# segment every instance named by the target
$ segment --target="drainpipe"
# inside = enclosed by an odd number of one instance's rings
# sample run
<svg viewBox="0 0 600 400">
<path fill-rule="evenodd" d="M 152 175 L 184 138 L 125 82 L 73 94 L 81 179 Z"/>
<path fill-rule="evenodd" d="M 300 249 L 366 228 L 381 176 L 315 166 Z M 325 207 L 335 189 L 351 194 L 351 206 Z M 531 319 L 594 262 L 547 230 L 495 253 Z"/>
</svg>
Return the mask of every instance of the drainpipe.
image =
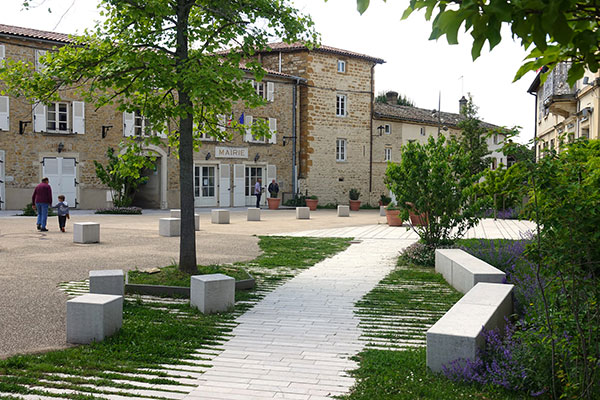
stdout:
<svg viewBox="0 0 600 400">
<path fill-rule="evenodd" d="M 369 203 L 371 196 L 372 189 L 373 159 L 373 113 L 374 91 L 374 71 L 375 63 L 371 68 L 371 90 L 370 109 L 370 113 L 369 136 L 370 151 L 369 160 Z"/>
<path fill-rule="evenodd" d="M 535 109 L 534 116 L 534 153 L 536 156 L 536 161 L 541 155 L 542 154 L 538 154 L 538 147 L 539 147 L 537 143 L 537 134 L 538 112 L 538 97 L 537 92 L 534 93 L 530 92 L 529 93 L 533 95 L 535 99 L 535 103 L 534 105 Z"/>
<path fill-rule="evenodd" d="M 296 144 L 297 136 L 296 129 L 297 123 L 296 119 L 297 111 L 297 88 L 299 84 L 299 79 L 296 79 L 295 83 L 293 87 L 292 116 L 292 193 L 295 198 L 297 191 L 296 161 L 297 143 Z"/>
</svg>

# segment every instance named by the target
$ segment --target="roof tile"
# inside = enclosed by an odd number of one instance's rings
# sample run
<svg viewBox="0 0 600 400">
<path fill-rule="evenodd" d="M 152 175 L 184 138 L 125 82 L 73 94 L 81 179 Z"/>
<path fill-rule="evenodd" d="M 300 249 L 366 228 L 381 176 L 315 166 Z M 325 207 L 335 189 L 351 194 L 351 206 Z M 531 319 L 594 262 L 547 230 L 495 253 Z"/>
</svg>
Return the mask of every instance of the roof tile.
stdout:
<svg viewBox="0 0 600 400">
<path fill-rule="evenodd" d="M 70 43 L 73 41 L 70 36 L 71 35 L 61 33 L 45 31 L 34 29 L 20 27 L 8 25 L 0 24 L 0 35 L 4 35 L 17 36 L 29 38 L 34 39 L 38 39 L 52 41 L 62 43 Z"/>
</svg>

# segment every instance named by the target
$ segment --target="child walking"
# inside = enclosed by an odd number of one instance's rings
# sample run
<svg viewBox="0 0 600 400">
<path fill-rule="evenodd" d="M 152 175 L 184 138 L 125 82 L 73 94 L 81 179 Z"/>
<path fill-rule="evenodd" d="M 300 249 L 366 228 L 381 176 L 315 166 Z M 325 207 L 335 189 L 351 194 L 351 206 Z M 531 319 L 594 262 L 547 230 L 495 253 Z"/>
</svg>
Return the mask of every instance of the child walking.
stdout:
<svg viewBox="0 0 600 400">
<path fill-rule="evenodd" d="M 60 230 L 65 233 L 66 219 L 70 219 L 68 203 L 65 200 L 65 195 L 59 195 L 58 197 L 59 203 L 52 207 L 57 209 L 58 218 Z"/>
</svg>

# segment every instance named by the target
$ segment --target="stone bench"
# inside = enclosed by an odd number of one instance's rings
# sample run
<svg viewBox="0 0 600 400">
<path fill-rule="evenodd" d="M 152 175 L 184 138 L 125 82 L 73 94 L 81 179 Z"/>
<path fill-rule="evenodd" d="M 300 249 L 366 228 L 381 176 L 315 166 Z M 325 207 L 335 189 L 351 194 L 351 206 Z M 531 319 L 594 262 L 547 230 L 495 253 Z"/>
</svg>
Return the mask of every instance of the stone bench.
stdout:
<svg viewBox="0 0 600 400">
<path fill-rule="evenodd" d="M 310 211 L 309 207 L 296 207 L 296 219 L 310 219 Z"/>
<path fill-rule="evenodd" d="M 512 291 L 514 286 L 509 284 L 483 283 L 478 283 L 441 318 L 426 333 L 427 346 L 426 350 L 427 358 L 427 365 L 433 372 L 442 372 L 442 366 L 459 359 L 474 359 L 478 349 L 484 345 L 484 339 L 482 333 L 482 327 L 491 330 L 496 328 L 503 330 L 505 323 L 505 318 L 513 313 L 513 300 Z"/>
<path fill-rule="evenodd" d="M 170 212 L 170 217 L 173 218 L 181 218 L 181 210 L 179 209 L 171 209 Z M 194 214 L 195 224 L 195 230 L 198 231 L 200 230 L 200 215 L 198 214 Z"/>
<path fill-rule="evenodd" d="M 93 270 L 89 272 L 89 292 L 96 294 L 106 294 L 124 296 L 124 275 L 123 270 Z"/>
<path fill-rule="evenodd" d="M 73 224 L 73 233 L 74 237 L 73 241 L 76 243 L 98 243 L 100 238 L 100 224 L 93 222 L 79 222 Z"/>
<path fill-rule="evenodd" d="M 67 301 L 67 342 L 77 344 L 86 344 L 101 341 L 115 333 L 121 328 L 122 322 L 123 296 L 100 294 L 86 294 Z"/>
<path fill-rule="evenodd" d="M 503 283 L 506 277 L 505 273 L 487 263 L 460 249 L 437 249 L 435 252 L 435 271 L 442 274 L 446 281 L 457 290 L 462 293 L 466 293 L 479 282 L 498 283 Z"/>
<path fill-rule="evenodd" d="M 247 221 L 260 221 L 261 219 L 261 212 L 260 208 L 248 208 L 247 213 Z"/>
<path fill-rule="evenodd" d="M 337 216 L 340 217 L 349 217 L 350 215 L 350 210 L 349 206 L 343 205 L 338 205 L 337 208 Z"/>
<path fill-rule="evenodd" d="M 214 224 L 229 224 L 230 222 L 230 214 L 228 210 L 220 209 L 214 209 L 212 210 L 211 211 L 211 223 Z"/>
<path fill-rule="evenodd" d="M 181 222 L 180 218 L 169 218 L 159 218 L 159 236 L 171 237 L 180 236 L 181 228 Z"/>
<path fill-rule="evenodd" d="M 191 276 L 190 291 L 190 305 L 199 309 L 199 311 L 205 314 L 220 312 L 225 312 L 234 306 L 235 298 L 235 279 L 223 274 L 208 274 L 204 275 L 197 275 Z"/>
</svg>

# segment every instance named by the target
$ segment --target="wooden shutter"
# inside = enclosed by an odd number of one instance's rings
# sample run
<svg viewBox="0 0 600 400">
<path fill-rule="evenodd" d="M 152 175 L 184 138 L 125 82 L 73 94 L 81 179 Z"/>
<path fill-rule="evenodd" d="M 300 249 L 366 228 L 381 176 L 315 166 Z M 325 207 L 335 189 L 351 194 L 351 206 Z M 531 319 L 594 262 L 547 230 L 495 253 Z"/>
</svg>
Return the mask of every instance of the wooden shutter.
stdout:
<svg viewBox="0 0 600 400">
<path fill-rule="evenodd" d="M 252 131 L 253 117 L 251 116 L 245 116 L 245 120 L 244 123 L 246 126 L 246 135 L 245 133 L 244 141 L 248 142 L 252 142 L 253 140 Z"/>
<path fill-rule="evenodd" d="M 227 117 L 228 116 L 220 114 L 218 115 L 217 116 L 217 120 L 218 124 L 217 127 L 220 132 L 224 132 L 226 131 L 226 127 L 228 122 Z"/>
<path fill-rule="evenodd" d="M 134 113 L 124 112 L 123 115 L 123 132 L 124 136 L 133 136 L 134 134 L 135 115 Z"/>
<path fill-rule="evenodd" d="M 72 101 L 72 117 L 73 117 L 72 121 L 73 133 L 80 134 L 85 134 L 85 103 L 78 101 Z"/>
<path fill-rule="evenodd" d="M 274 102 L 274 95 L 275 87 L 274 82 L 267 82 L 267 100 L 272 102 L 273 100 Z"/>
<path fill-rule="evenodd" d="M 45 132 L 47 128 L 46 123 L 46 105 L 42 103 L 33 103 L 33 132 Z"/>
<path fill-rule="evenodd" d="M 5 45 L 0 45 L 0 66 L 4 66 L 5 54 L 6 56 L 5 49 Z"/>
<path fill-rule="evenodd" d="M 35 67 L 36 71 L 40 72 L 44 70 L 45 66 L 41 60 L 42 57 L 46 55 L 47 51 L 46 50 L 42 50 L 36 49 L 35 52 Z"/>
<path fill-rule="evenodd" d="M 272 144 L 276 144 L 277 140 L 277 119 L 275 118 L 269 118 L 269 128 L 271 135 L 269 139 L 269 143 Z"/>
<path fill-rule="evenodd" d="M 5 96 L 0 96 L 0 130 L 8 131 L 10 129 L 9 116 L 9 97 Z"/>
</svg>

